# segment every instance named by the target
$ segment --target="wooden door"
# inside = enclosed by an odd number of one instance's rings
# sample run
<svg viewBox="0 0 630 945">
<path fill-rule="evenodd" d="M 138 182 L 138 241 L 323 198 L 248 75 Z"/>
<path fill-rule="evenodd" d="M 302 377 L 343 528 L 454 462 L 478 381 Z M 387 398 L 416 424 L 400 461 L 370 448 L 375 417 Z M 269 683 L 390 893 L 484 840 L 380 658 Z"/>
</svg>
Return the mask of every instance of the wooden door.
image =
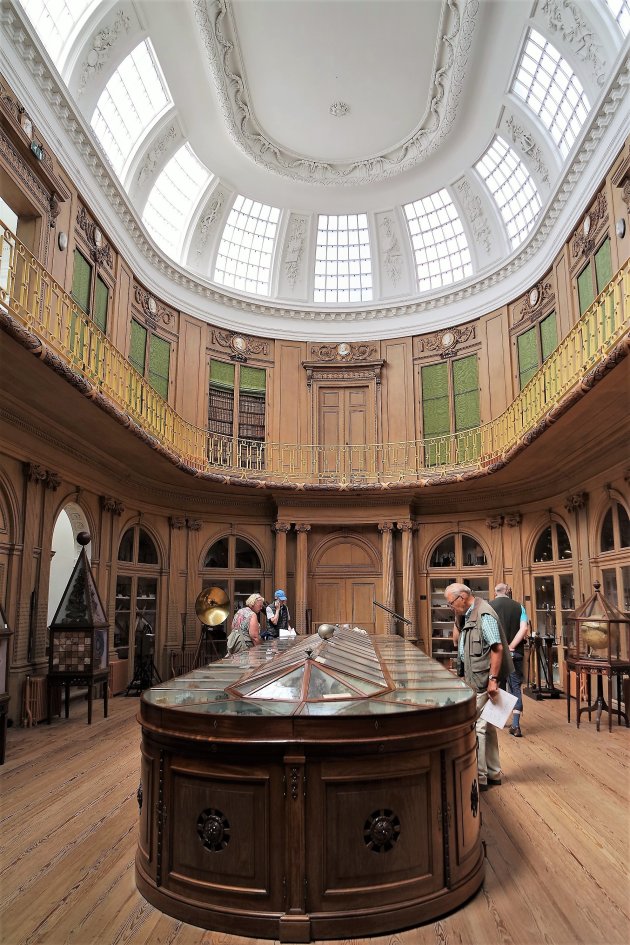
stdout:
<svg viewBox="0 0 630 945">
<path fill-rule="evenodd" d="M 368 385 L 357 386 L 319 387 L 318 412 L 318 444 L 321 449 L 319 467 L 320 475 L 359 478 L 365 474 L 367 466 L 365 445 L 371 441 L 372 413 Z"/>
<path fill-rule="evenodd" d="M 347 577 L 338 579 L 315 578 L 313 584 L 313 622 L 315 627 L 321 623 L 347 623 L 358 626 L 373 634 L 375 630 L 375 622 L 373 601 L 376 597 L 376 584 L 374 579 L 366 578 Z"/>
</svg>

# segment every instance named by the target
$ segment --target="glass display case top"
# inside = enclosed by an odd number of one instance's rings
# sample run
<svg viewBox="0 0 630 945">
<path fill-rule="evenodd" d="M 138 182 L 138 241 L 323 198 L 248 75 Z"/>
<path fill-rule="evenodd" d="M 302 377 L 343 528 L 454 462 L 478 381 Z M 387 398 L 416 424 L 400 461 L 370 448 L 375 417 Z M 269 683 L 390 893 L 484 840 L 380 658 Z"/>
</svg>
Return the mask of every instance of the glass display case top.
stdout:
<svg viewBox="0 0 630 945">
<path fill-rule="evenodd" d="M 141 698 L 150 705 L 209 715 L 237 716 L 242 715 L 299 716 L 382 715 L 455 705 L 474 697 L 466 683 L 401 637 L 373 637 L 361 630 L 341 628 L 327 640 L 318 635 L 269 641 L 245 652 L 205 666 L 146 691 Z"/>
</svg>

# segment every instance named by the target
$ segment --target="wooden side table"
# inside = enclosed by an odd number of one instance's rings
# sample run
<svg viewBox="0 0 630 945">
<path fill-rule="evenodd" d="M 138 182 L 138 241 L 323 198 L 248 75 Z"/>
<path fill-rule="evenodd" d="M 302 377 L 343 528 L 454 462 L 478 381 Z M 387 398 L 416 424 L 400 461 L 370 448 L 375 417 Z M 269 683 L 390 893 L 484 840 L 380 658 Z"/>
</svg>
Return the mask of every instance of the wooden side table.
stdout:
<svg viewBox="0 0 630 945">
<path fill-rule="evenodd" d="M 623 717 L 626 727 L 630 727 L 630 720 L 627 704 L 622 711 L 622 696 L 623 678 L 630 673 L 630 661 L 612 661 L 593 659 L 569 659 L 567 663 L 567 721 L 570 722 L 570 672 L 576 673 L 576 724 L 579 729 L 581 715 L 586 711 L 590 722 L 595 711 L 596 730 L 600 732 L 601 715 L 605 710 L 608 714 L 608 728 L 611 733 L 613 716 L 612 699 L 613 676 L 616 677 L 617 719 L 619 726 Z M 583 676 L 585 677 L 587 692 L 587 705 L 581 706 L 581 685 Z M 592 676 L 596 676 L 596 700 L 592 701 Z M 607 680 L 607 701 L 604 695 L 603 680 L 605 676 Z"/>
<path fill-rule="evenodd" d="M 104 718 L 108 717 L 109 667 L 95 674 L 74 674 L 62 673 L 58 674 L 48 673 L 48 708 L 47 721 L 49 725 L 52 717 L 52 706 L 53 690 L 55 686 L 65 685 L 65 719 L 69 718 L 69 694 L 71 686 L 87 686 L 88 692 L 88 724 L 91 724 L 94 695 L 94 687 L 102 683 L 103 687 Z"/>
</svg>

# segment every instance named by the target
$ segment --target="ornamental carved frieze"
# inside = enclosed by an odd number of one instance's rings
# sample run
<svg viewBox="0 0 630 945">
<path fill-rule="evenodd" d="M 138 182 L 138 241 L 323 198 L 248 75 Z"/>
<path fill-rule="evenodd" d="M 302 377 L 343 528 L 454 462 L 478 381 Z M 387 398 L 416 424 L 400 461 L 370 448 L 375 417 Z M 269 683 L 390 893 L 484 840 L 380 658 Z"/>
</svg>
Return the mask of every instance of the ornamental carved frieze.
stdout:
<svg viewBox="0 0 630 945">
<path fill-rule="evenodd" d="M 81 73 L 78 88 L 78 96 L 82 95 L 91 79 L 102 70 L 110 59 L 114 47 L 124 32 L 129 32 L 130 24 L 130 18 L 119 8 L 113 21 L 95 33 L 90 40 L 88 52 L 81 65 Z"/>
<path fill-rule="evenodd" d="M 353 369 L 349 366 L 344 370 L 342 365 L 340 369 L 333 370 L 333 369 L 328 370 L 309 364 L 304 364 L 307 380 L 307 386 L 311 389 L 313 381 L 334 381 L 332 382 L 363 380 L 370 381 L 374 380 L 378 386 L 381 384 L 381 369 L 384 362 L 380 361 L 364 367 L 358 367 Z"/>
<path fill-rule="evenodd" d="M 136 178 L 138 185 L 142 185 L 150 178 L 154 176 L 156 171 L 162 160 L 164 154 L 176 138 L 177 134 L 176 128 L 173 124 L 164 132 L 149 149 L 137 173 Z"/>
<path fill-rule="evenodd" d="M 608 207 L 605 194 L 601 192 L 595 200 L 572 239 L 571 246 L 571 255 L 573 259 L 588 257 L 595 247 L 601 229 L 608 218 Z"/>
<path fill-rule="evenodd" d="M 420 352 L 438 353 L 443 358 L 454 356 L 457 353 L 458 347 L 476 339 L 476 331 L 475 326 L 461 326 L 419 337 L 418 342 Z"/>
<path fill-rule="evenodd" d="M 222 348 L 231 350 L 235 355 L 239 355 L 245 357 L 251 356 L 268 357 L 270 344 L 266 341 L 237 333 L 215 329 L 213 332 L 213 340 L 216 345 Z"/>
<path fill-rule="evenodd" d="M 473 188 L 469 180 L 465 177 L 456 182 L 455 187 L 467 218 L 472 228 L 476 250 L 483 249 L 486 256 L 490 256 L 493 249 L 493 241 L 492 230 L 480 196 Z"/>
<path fill-rule="evenodd" d="M 283 264 L 288 283 L 294 288 L 300 276 L 300 271 L 306 243 L 307 225 L 307 220 L 305 217 L 293 216 L 290 225 L 286 241 Z"/>
<path fill-rule="evenodd" d="M 400 244 L 394 228 L 394 222 L 390 216 L 386 215 L 379 224 L 379 228 L 382 234 L 382 249 L 381 254 L 383 271 L 386 273 L 393 284 L 397 285 L 402 276 L 403 268 L 403 256 Z"/>
<path fill-rule="evenodd" d="M 158 322 L 162 322 L 164 325 L 171 326 L 175 316 L 174 310 L 170 309 L 160 302 L 150 293 L 137 283 L 134 283 L 134 299 L 136 304 L 141 310 L 145 320 L 148 326 L 153 329 L 157 328 Z"/>
<path fill-rule="evenodd" d="M 584 491 L 580 491 L 566 496 L 565 498 L 564 505 L 567 512 L 577 512 L 585 508 L 588 500 L 588 493 Z"/>
<path fill-rule="evenodd" d="M 204 213 L 199 222 L 198 227 L 198 234 L 197 254 L 202 255 L 212 231 L 220 218 L 226 198 L 226 192 L 219 190 L 215 192 L 212 200 L 206 208 Z"/>
<path fill-rule="evenodd" d="M 531 288 L 517 314 L 516 324 L 520 330 L 524 324 L 535 322 L 543 313 L 552 307 L 555 297 L 551 282 L 547 282 L 541 281 Z"/>
<path fill-rule="evenodd" d="M 512 141 L 520 150 L 535 169 L 540 180 L 544 183 L 549 184 L 549 172 L 542 153 L 532 134 L 515 120 L 511 115 L 506 122 L 506 126 Z"/>
<path fill-rule="evenodd" d="M 99 226 L 92 220 L 83 206 L 80 206 L 77 215 L 77 226 L 83 232 L 86 241 L 89 247 L 91 258 L 98 265 L 105 265 L 111 270 L 113 270 L 113 255 L 111 246 L 105 238 Z"/>
<path fill-rule="evenodd" d="M 121 501 L 111 496 L 107 495 L 100 497 L 100 501 L 101 507 L 104 511 L 109 512 L 116 516 L 121 516 L 125 509 L 125 508 Z"/>
<path fill-rule="evenodd" d="M 603 47 L 595 30 L 584 17 L 582 9 L 583 4 L 569 0 L 544 0 L 541 11 L 551 32 L 556 33 L 571 48 L 572 52 L 588 66 L 594 79 L 600 87 L 604 84 L 607 67 L 607 62 Z"/>
<path fill-rule="evenodd" d="M 6 115 L 20 142 L 34 154 L 50 188 L 58 191 L 61 200 L 67 200 L 70 196 L 69 192 L 55 171 L 52 157 L 41 140 L 38 130 L 26 109 L 5 86 L 0 84 L 0 111 Z"/>
<path fill-rule="evenodd" d="M 323 344 L 311 346 L 311 357 L 315 360 L 319 361 L 343 363 L 366 361 L 378 354 L 378 349 L 376 345 L 365 343 L 358 343 L 344 342 L 339 344 Z"/>
</svg>

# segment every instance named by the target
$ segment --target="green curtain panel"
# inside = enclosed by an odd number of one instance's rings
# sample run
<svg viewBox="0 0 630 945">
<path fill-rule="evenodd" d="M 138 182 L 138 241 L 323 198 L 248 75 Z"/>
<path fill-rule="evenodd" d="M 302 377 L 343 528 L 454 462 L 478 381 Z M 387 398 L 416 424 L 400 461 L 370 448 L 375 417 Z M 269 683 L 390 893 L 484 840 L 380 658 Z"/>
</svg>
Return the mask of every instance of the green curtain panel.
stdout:
<svg viewBox="0 0 630 945">
<path fill-rule="evenodd" d="M 73 298 L 84 312 L 89 314 L 90 310 L 90 295 L 92 271 L 92 267 L 79 250 L 75 250 L 74 255 L 73 281 L 71 293 Z"/>
<path fill-rule="evenodd" d="M 264 393 L 266 389 L 266 370 L 246 366 L 242 366 L 240 370 L 240 390 L 259 393 Z"/>
<path fill-rule="evenodd" d="M 104 281 L 97 275 L 95 290 L 94 309 L 93 320 L 97 326 L 102 332 L 106 333 L 107 323 L 109 293 L 108 288 Z"/>
<path fill-rule="evenodd" d="M 537 328 L 535 326 L 517 337 L 517 345 L 520 389 L 523 389 L 528 382 L 538 369 L 538 353 L 536 333 Z"/>
<path fill-rule="evenodd" d="M 480 422 L 479 391 L 477 355 L 473 355 L 453 361 L 453 378 L 455 429 L 458 432 L 479 426 Z"/>
<path fill-rule="evenodd" d="M 606 287 L 613 277 L 610 240 L 611 239 L 607 238 L 595 254 L 595 264 L 597 288 L 598 295 Z"/>
<path fill-rule="evenodd" d="M 235 380 L 235 367 L 233 363 L 219 361 L 212 359 L 210 362 L 210 385 L 229 389 L 233 389 Z"/>
<path fill-rule="evenodd" d="M 156 335 L 152 335 L 150 340 L 149 353 L 149 363 L 148 380 L 150 384 L 154 389 L 164 400 L 168 400 L 168 388 L 171 344 Z"/>
<path fill-rule="evenodd" d="M 543 362 L 554 352 L 558 345 L 557 332 L 557 322 L 555 312 L 553 312 L 543 320 L 540 325 L 541 343 L 541 350 Z"/>
<path fill-rule="evenodd" d="M 579 304 L 580 308 L 580 314 L 584 313 L 592 303 L 595 297 L 593 283 L 591 263 L 589 262 L 579 275 L 577 280 Z"/>
<path fill-rule="evenodd" d="M 147 329 L 132 319 L 131 324 L 131 333 L 129 355 L 129 360 L 134 368 L 144 376 L 146 361 Z"/>
<path fill-rule="evenodd" d="M 422 367 L 421 374 L 423 421 L 423 433 L 425 437 L 442 435 L 450 432 L 450 417 L 448 383 L 448 365 L 445 362 Z"/>
</svg>

